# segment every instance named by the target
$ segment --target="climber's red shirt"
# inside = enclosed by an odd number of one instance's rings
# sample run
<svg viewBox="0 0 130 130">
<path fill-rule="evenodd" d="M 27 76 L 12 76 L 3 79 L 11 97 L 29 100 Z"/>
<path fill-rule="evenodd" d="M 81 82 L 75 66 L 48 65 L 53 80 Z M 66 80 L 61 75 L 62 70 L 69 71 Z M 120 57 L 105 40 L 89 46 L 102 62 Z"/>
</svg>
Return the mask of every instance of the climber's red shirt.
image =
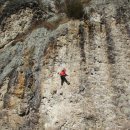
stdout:
<svg viewBox="0 0 130 130">
<path fill-rule="evenodd" d="M 67 75 L 65 70 L 63 70 L 59 73 L 60 75 L 61 76 L 66 76 Z"/>
</svg>

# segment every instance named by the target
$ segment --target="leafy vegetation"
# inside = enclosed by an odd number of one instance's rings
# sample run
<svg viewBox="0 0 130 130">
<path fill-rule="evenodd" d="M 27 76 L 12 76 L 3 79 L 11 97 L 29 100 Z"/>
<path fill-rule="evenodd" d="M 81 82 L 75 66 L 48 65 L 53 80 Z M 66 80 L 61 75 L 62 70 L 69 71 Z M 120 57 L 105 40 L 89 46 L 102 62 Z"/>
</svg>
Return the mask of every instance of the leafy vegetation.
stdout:
<svg viewBox="0 0 130 130">
<path fill-rule="evenodd" d="M 64 0 L 64 2 L 62 1 L 61 3 L 61 0 L 57 0 L 56 2 L 56 6 L 59 11 L 60 12 L 62 13 L 66 13 L 69 18 L 79 19 L 82 18 L 83 14 L 83 2 L 80 0 Z"/>
<path fill-rule="evenodd" d="M 65 7 L 66 5 L 66 10 L 65 10 L 68 17 L 72 18 L 79 19 L 83 17 L 83 2 L 82 4 L 81 0 L 65 0 L 65 5 L 66 3 Z"/>
</svg>

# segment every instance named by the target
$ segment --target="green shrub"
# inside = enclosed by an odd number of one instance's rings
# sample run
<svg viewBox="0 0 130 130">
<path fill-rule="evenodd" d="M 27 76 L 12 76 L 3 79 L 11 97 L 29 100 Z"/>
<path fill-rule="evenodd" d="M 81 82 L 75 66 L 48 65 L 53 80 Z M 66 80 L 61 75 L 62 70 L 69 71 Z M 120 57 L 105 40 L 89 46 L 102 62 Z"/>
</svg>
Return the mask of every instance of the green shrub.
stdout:
<svg viewBox="0 0 130 130">
<path fill-rule="evenodd" d="M 65 0 L 65 11 L 68 17 L 72 18 L 79 19 L 83 17 L 83 2 L 82 4 L 81 0 Z"/>
</svg>

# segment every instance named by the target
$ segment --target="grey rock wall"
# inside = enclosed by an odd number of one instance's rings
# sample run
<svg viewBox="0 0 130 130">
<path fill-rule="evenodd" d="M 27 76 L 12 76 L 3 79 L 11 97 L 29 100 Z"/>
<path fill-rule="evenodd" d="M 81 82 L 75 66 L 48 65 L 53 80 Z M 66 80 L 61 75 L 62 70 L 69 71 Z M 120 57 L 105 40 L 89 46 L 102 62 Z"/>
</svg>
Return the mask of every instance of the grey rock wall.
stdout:
<svg viewBox="0 0 130 130">
<path fill-rule="evenodd" d="M 129 15 L 130 8 L 128 0 L 101 1 L 91 0 L 90 2 L 82 1 L 84 5 L 84 18 L 79 20 L 67 18 L 65 13 L 58 10 L 56 3 L 56 1 L 43 0 L 35 1 L 30 0 L 16 1 L 17 0 L 9 1 L 0 1 L 0 129 L 3 130 L 7 129 L 10 130 L 128 130 L 130 127 L 130 53 L 129 49 L 130 47 L 130 13 Z M 70 85 L 65 84 L 61 86 L 60 76 L 58 74 L 62 68 L 67 68 L 67 80 L 70 81 Z M 60 7 L 62 8 L 64 4 Z"/>
</svg>

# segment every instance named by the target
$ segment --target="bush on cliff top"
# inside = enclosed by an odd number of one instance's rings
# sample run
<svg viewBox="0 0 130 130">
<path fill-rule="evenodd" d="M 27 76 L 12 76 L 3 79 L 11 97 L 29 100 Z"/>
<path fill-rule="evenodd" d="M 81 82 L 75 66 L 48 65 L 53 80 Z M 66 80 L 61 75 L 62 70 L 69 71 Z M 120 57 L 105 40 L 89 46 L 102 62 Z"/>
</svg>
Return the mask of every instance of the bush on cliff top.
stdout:
<svg viewBox="0 0 130 130">
<path fill-rule="evenodd" d="M 65 10 L 68 17 L 72 18 L 79 19 L 83 17 L 83 5 L 81 1 L 82 0 L 65 0 L 65 5 L 66 3 L 65 7 L 66 5 L 66 10 Z"/>
<path fill-rule="evenodd" d="M 83 2 L 82 4 L 81 0 L 64 0 L 64 2 L 62 1 L 61 3 L 61 0 L 57 0 L 56 3 L 56 7 L 58 8 L 59 12 L 66 13 L 69 18 L 79 19 L 83 17 Z"/>
</svg>

